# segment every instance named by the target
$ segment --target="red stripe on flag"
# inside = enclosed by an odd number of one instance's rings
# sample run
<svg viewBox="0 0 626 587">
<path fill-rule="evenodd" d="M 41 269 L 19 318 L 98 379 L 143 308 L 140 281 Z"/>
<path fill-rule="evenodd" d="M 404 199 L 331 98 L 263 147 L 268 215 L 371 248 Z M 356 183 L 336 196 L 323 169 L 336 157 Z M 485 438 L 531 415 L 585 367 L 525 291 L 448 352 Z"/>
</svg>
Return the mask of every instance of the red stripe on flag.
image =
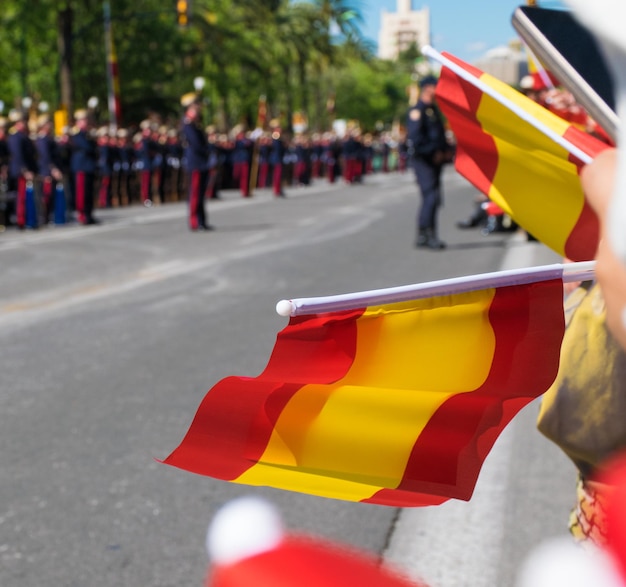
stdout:
<svg viewBox="0 0 626 587">
<path fill-rule="evenodd" d="M 457 150 L 455 160 L 455 168 L 483 193 L 489 194 L 498 165 L 499 155 L 493 136 L 483 131 L 480 123 L 476 117 L 476 113 L 483 95 L 480 90 L 444 67 L 437 86 L 437 95 L 439 101 L 446 104 L 446 114 L 457 138 Z M 464 68 L 479 77 L 482 72 L 461 62 Z M 447 56 L 452 60 L 457 60 L 451 56 Z"/>
<path fill-rule="evenodd" d="M 497 289 L 489 311 L 489 319 L 494 330 L 496 346 L 490 373 L 484 384 L 473 392 L 461 393 L 448 399 L 433 415 L 415 443 L 405 471 L 403 480 L 396 490 L 381 490 L 366 502 L 393 504 L 399 506 L 433 505 L 451 498 L 469 500 L 471 496 L 483 462 L 501 432 L 519 410 L 546 390 L 555 378 L 558 368 L 561 342 L 564 330 L 564 320 L 562 306 L 563 292 L 561 279 L 522 286 L 515 286 Z"/>
<path fill-rule="evenodd" d="M 265 449 L 279 417 L 287 402 L 304 384 L 330 384 L 344 377 L 352 365 L 356 352 L 357 320 L 365 310 L 355 310 L 315 316 L 294 317 L 278 335 L 271 357 L 265 370 L 256 378 L 228 377 L 217 383 L 204 398 L 185 437 L 177 449 L 162 462 L 197 473 L 225 480 L 235 480 L 259 460 Z"/>
<path fill-rule="evenodd" d="M 582 211 L 574 227 L 565 244 L 565 254 L 570 259 L 594 259 L 600 236 L 599 222 L 595 213 L 585 199 Z M 566 139 L 594 158 L 609 146 L 600 142 L 594 137 L 571 125 L 563 135 Z M 569 160 L 579 165 L 579 172 L 581 165 L 579 161 L 570 155 Z"/>
</svg>

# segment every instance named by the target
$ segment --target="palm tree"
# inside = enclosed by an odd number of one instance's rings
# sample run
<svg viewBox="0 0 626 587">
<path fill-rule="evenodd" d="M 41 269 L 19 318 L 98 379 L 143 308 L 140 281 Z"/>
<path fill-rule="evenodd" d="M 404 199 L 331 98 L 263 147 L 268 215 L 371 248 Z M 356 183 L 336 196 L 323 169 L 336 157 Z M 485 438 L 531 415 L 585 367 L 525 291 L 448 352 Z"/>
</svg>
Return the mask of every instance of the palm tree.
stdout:
<svg viewBox="0 0 626 587">
<path fill-rule="evenodd" d="M 347 37 L 353 36 L 360 37 L 361 35 L 359 25 L 363 23 L 362 15 L 359 6 L 359 0 L 313 0 L 313 4 L 317 6 L 324 22 L 329 28 L 334 23 L 339 29 L 342 34 Z"/>
</svg>

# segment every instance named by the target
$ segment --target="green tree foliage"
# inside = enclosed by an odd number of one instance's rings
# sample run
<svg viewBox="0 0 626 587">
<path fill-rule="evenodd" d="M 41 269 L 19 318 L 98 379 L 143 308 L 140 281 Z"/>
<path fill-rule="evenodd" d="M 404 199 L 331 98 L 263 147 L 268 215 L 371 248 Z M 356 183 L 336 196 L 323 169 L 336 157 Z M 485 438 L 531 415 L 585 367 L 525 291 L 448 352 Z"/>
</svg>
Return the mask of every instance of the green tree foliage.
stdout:
<svg viewBox="0 0 626 587">
<path fill-rule="evenodd" d="M 189 0 L 191 11 L 189 26 L 182 28 L 176 24 L 176 0 L 110 0 L 113 36 L 117 56 L 124 124 L 134 124 L 152 113 L 175 120 L 180 116 L 179 96 L 193 90 L 193 79 L 199 75 L 207 80 L 203 95 L 208 120 L 224 128 L 239 123 L 255 125 L 259 96 L 266 96 L 270 115 L 288 125 L 294 112 L 301 111 L 307 116 L 312 130 L 324 130 L 333 116 L 359 120 L 364 129 L 372 131 L 379 120 L 389 124 L 404 112 L 412 56 L 405 56 L 404 64 L 378 61 L 360 33 L 361 18 L 357 0 Z M 64 104 L 72 108 L 84 107 L 91 96 L 98 96 L 102 119 L 106 119 L 107 85 L 102 0 L 4 0 L 0 18 L 0 54 L 0 98 L 8 108 L 18 105 L 24 95 L 49 102 L 53 109 Z M 336 96 L 336 112 L 329 113 L 325 106 L 330 95 Z M 61 55 L 64 39 L 71 50 Z"/>
</svg>

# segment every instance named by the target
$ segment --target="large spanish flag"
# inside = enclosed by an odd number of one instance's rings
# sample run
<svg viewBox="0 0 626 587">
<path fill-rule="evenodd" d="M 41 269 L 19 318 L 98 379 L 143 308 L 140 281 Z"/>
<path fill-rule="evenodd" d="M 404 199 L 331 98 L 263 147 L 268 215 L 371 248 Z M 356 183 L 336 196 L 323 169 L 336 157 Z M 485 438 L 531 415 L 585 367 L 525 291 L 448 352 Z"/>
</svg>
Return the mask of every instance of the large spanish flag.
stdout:
<svg viewBox="0 0 626 587">
<path fill-rule="evenodd" d="M 528 284 L 506 277 L 512 285 L 484 287 L 471 283 L 461 291 L 394 302 L 291 317 L 289 324 L 280 332 L 267 367 L 257 378 L 229 377 L 216 384 L 204 398 L 182 444 L 163 462 L 201 474 L 249 485 L 262 485 L 346 500 L 397 506 L 437 505 L 450 498 L 470 499 L 483 461 L 502 429 L 522 407 L 545 391 L 556 377 L 564 325 L 562 274 L 553 270 L 534 274 Z M 422 292 L 452 291 L 457 288 L 425 287 Z"/>
<path fill-rule="evenodd" d="M 609 146 L 557 116 L 501 81 L 448 54 L 438 54 L 431 50 L 435 58 L 440 57 L 444 64 L 437 88 L 437 100 L 457 139 L 456 169 L 477 188 L 503 209 L 520 225 L 542 242 L 561 255 L 577 261 L 594 259 L 599 237 L 597 218 L 585 200 L 578 174 L 582 164 L 592 159 Z M 563 144 L 569 144 L 579 156 L 573 155 Z M 561 144 L 546 134 L 544 130 L 550 132 Z"/>
</svg>

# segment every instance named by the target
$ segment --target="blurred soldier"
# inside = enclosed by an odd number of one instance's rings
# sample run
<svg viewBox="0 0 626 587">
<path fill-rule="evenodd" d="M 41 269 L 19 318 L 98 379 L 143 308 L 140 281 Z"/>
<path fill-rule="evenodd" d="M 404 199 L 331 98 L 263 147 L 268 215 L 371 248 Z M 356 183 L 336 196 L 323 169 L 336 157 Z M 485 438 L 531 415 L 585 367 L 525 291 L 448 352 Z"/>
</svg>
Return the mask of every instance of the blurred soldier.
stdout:
<svg viewBox="0 0 626 587">
<path fill-rule="evenodd" d="M 338 169 L 338 162 L 340 154 L 340 147 L 333 133 L 328 132 L 324 134 L 322 142 L 323 146 L 323 162 L 325 166 L 326 176 L 329 183 L 335 183 Z"/>
<path fill-rule="evenodd" d="M 56 186 L 57 182 L 62 181 L 63 176 L 61 170 L 62 165 L 58 146 L 53 136 L 53 125 L 48 115 L 44 114 L 38 118 L 38 130 L 35 144 L 37 155 L 38 174 L 41 181 L 41 200 L 43 205 L 42 214 L 44 224 L 48 223 L 52 214 L 53 214 L 56 194 Z"/>
<path fill-rule="evenodd" d="M 283 158 L 286 150 L 285 145 L 282 139 L 280 127 L 275 123 L 272 133 L 272 142 L 270 156 L 269 160 L 272 167 L 272 185 L 274 197 L 285 197 L 285 193 L 282 189 L 282 180 L 283 176 L 282 172 Z"/>
<path fill-rule="evenodd" d="M 311 146 L 311 174 L 313 178 L 321 178 L 321 170 L 323 151 L 322 139 L 319 133 L 315 133 L 312 135 Z"/>
<path fill-rule="evenodd" d="M 207 192 L 207 196 L 211 199 L 221 199 L 219 192 L 222 176 L 222 168 L 224 156 L 222 152 L 222 148 L 219 143 L 217 134 L 214 127 L 211 126 L 206 129 L 209 150 L 208 163 L 208 169 L 209 175 Z"/>
<path fill-rule="evenodd" d="M 344 138 L 342 146 L 343 172 L 344 181 L 349 184 L 355 183 L 357 176 L 357 164 L 358 166 L 357 155 L 358 147 L 354 128 L 349 128 Z"/>
<path fill-rule="evenodd" d="M 259 188 L 264 188 L 268 187 L 268 183 L 270 164 L 270 160 L 271 144 L 272 140 L 270 135 L 264 132 L 262 136 L 259 139 L 259 167 L 258 182 L 257 184 Z"/>
<path fill-rule="evenodd" d="M 64 195 L 68 210 L 72 212 L 75 211 L 75 193 L 74 178 L 71 169 L 71 137 L 69 127 L 64 126 L 57 142 L 57 149 L 59 157 L 60 168 L 63 178 Z"/>
<path fill-rule="evenodd" d="M 27 126 L 22 113 L 17 111 L 12 111 L 9 115 L 9 120 L 14 123 L 10 130 L 8 140 L 9 158 L 9 191 L 16 192 L 16 224 L 19 229 L 24 229 L 26 225 L 27 206 L 26 197 L 27 183 L 32 184 L 37 169 L 36 165 L 35 150 L 32 142 L 28 135 Z"/>
<path fill-rule="evenodd" d="M 386 132 L 382 134 L 380 143 L 381 153 L 381 169 L 383 173 L 388 173 L 390 170 L 390 153 L 391 155 L 390 139 Z"/>
<path fill-rule="evenodd" d="M 111 127 L 108 134 L 109 163 L 110 165 L 110 192 L 109 196 L 110 208 L 113 204 L 113 197 L 118 194 L 119 187 L 116 183 L 120 161 L 120 150 L 118 146 L 117 130 Z M 118 199 L 118 206 L 122 204 Z"/>
<path fill-rule="evenodd" d="M 124 204 L 130 205 L 134 199 L 132 180 L 132 172 L 134 161 L 134 149 L 129 137 L 129 131 L 124 128 L 117 130 L 117 152 L 118 158 L 114 166 L 114 170 L 117 175 L 117 192 L 118 202 L 120 206 Z"/>
<path fill-rule="evenodd" d="M 8 205 L 8 175 L 9 153 L 6 130 L 7 122 L 6 118 L 0 116 L 0 228 L 9 224 Z"/>
<path fill-rule="evenodd" d="M 72 150 L 71 166 L 74 179 L 76 206 L 79 223 L 86 225 L 97 224 L 98 222 L 93 216 L 94 194 L 94 185 L 98 153 L 96 141 L 91 134 L 91 124 L 86 110 L 80 109 L 75 112 L 74 117 L 76 125 L 75 131 L 71 138 Z"/>
<path fill-rule="evenodd" d="M 240 191 L 243 197 L 250 197 L 250 191 L 249 180 L 252 142 L 246 136 L 243 129 L 236 129 L 235 136 L 234 150 L 232 154 L 233 170 L 233 177 L 238 183 Z"/>
<path fill-rule="evenodd" d="M 153 175 L 160 204 L 165 203 L 165 183 L 166 177 L 168 128 L 163 125 L 153 127 L 152 141 L 155 148 L 153 163 Z"/>
<path fill-rule="evenodd" d="M 373 136 L 368 132 L 363 138 L 363 158 L 364 162 L 363 165 L 363 174 L 368 175 L 373 173 L 373 161 L 374 155 Z"/>
<path fill-rule="evenodd" d="M 295 183 L 302 186 L 309 185 L 310 181 L 310 161 L 311 155 L 310 148 L 307 137 L 304 135 L 298 135 L 295 137 L 294 146 L 295 158 L 294 173 Z"/>
<path fill-rule="evenodd" d="M 185 155 L 184 160 L 188 178 L 189 227 L 192 231 L 205 230 L 213 230 L 207 222 L 205 207 L 205 197 L 208 181 L 208 157 L 209 153 L 207 137 L 201 125 L 200 114 L 201 110 L 196 93 L 184 94 L 180 101 L 185 110 L 183 121 L 183 134 L 185 141 Z"/>
<path fill-rule="evenodd" d="M 138 174 L 140 182 L 140 194 L 142 203 L 147 207 L 152 206 L 152 199 L 151 195 L 153 163 L 156 149 L 152 137 L 151 124 L 149 120 L 145 120 L 140 123 L 140 134 L 136 136 L 135 145 L 135 168 Z"/>
<path fill-rule="evenodd" d="M 165 149 L 166 171 L 166 180 L 167 190 L 172 197 L 177 201 L 181 200 L 183 196 L 183 175 L 181 171 L 181 166 L 183 155 L 183 149 L 176 129 L 168 129 Z"/>
<path fill-rule="evenodd" d="M 437 231 L 437 214 L 442 201 L 440 179 L 443 164 L 451 159 L 442 116 L 435 103 L 436 77 L 427 76 L 420 81 L 420 95 L 417 103 L 408 110 L 407 134 L 417 182 L 421 192 L 421 205 L 418 212 L 416 246 L 437 250 L 445 248 L 445 243 L 439 239 Z"/>
<path fill-rule="evenodd" d="M 97 167 L 99 179 L 98 203 L 100 208 L 112 208 L 112 186 L 113 164 L 113 154 L 109 132 L 107 127 L 102 127 L 97 131 L 98 163 Z"/>
</svg>

